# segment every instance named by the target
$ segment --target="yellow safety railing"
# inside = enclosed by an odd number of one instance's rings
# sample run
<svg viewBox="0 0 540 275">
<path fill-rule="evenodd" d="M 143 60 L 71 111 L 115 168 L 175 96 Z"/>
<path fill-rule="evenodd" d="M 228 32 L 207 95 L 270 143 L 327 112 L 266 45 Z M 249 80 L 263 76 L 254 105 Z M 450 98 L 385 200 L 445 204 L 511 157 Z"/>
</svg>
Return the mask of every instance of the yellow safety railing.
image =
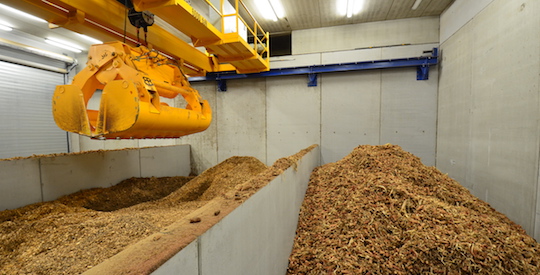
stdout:
<svg viewBox="0 0 540 275">
<path fill-rule="evenodd" d="M 215 12 L 221 16 L 222 16 L 222 12 L 221 12 L 223 9 L 223 0 L 221 0 L 220 5 L 220 9 L 216 8 L 209 0 L 204 0 Z"/>
<path fill-rule="evenodd" d="M 265 32 L 261 26 L 252 14 L 247 8 L 244 2 L 240 0 L 235 0 L 234 8 L 235 12 L 224 14 L 224 4 L 226 0 L 220 0 L 220 7 L 218 8 L 209 0 L 204 0 L 208 5 L 211 8 L 221 17 L 221 32 L 225 34 L 225 18 L 230 17 L 235 17 L 236 28 L 235 29 L 237 34 L 239 34 L 240 27 L 239 23 L 242 22 L 246 27 L 248 31 L 253 37 L 253 50 L 257 53 L 267 61 L 268 61 L 270 56 L 269 47 L 269 33 Z M 252 21 L 252 25 L 248 23 L 245 19 L 240 16 L 240 7 L 244 13 L 248 15 L 250 20 Z"/>
<path fill-rule="evenodd" d="M 255 19 L 254 17 L 242 1 L 236 0 L 236 5 L 237 15 L 240 20 L 245 24 L 249 32 L 253 35 L 254 39 L 254 50 L 266 59 L 269 60 L 269 33 L 265 32 Z M 253 28 L 251 28 L 243 18 L 239 16 L 238 11 L 238 3 L 240 3 L 245 11 L 253 21 Z M 263 48 L 263 50 L 259 52 L 258 49 L 258 45 L 261 45 Z M 259 31 L 261 32 L 262 38 L 259 38 Z M 238 29 L 238 21 L 237 23 L 237 31 Z M 223 1 L 225 0 L 220 0 Z"/>
</svg>

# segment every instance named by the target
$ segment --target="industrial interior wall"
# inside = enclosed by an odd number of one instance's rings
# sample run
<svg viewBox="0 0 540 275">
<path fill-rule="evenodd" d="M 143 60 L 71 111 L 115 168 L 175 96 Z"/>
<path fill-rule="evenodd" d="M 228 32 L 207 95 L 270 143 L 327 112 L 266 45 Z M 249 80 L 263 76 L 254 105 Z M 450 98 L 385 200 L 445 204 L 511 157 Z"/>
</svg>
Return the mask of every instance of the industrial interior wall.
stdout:
<svg viewBox="0 0 540 275">
<path fill-rule="evenodd" d="M 54 200 L 62 196 L 74 193 L 84 189 L 109 187 L 131 177 L 161 177 L 188 176 L 190 172 L 190 145 L 179 145 L 175 146 L 125 150 L 115 150 L 99 151 L 77 154 L 44 155 L 27 158 L 2 160 L 0 166 L 0 211 L 7 209 L 13 209 L 35 203 Z"/>
<path fill-rule="evenodd" d="M 192 145 L 192 164 L 197 174 L 233 155 L 246 155 L 255 156 L 267 164 L 271 164 L 280 157 L 290 155 L 312 144 L 321 144 L 322 163 L 327 163 L 339 160 L 360 144 L 376 144 L 395 143 L 421 157 L 427 165 L 435 165 L 436 115 L 438 72 L 436 68 L 431 69 L 429 81 L 416 81 L 416 68 L 332 73 L 319 75 L 317 87 L 308 87 L 306 75 L 253 79 L 227 80 L 227 92 L 218 92 L 215 82 L 197 82 L 192 84 L 213 107 L 214 121 L 207 131 L 179 139 L 178 143 Z M 280 57 L 274 60 L 271 67 L 287 67 L 350 62 L 361 60 L 378 60 L 397 56 L 402 57 L 420 56 L 423 52 L 414 46 L 385 47 L 415 43 L 428 49 L 438 46 L 439 19 L 430 17 L 351 25 L 358 29 L 369 29 L 361 41 L 350 41 L 350 35 L 345 35 L 350 26 L 344 26 L 340 36 L 334 35 L 331 47 L 310 48 L 318 53 Z M 328 35 L 336 32 L 336 28 L 305 30 L 330 42 Z M 305 33 L 293 32 L 293 48 L 301 48 L 295 37 Z M 381 40 L 381 32 L 395 37 L 390 40 Z M 367 45 L 382 47 L 354 51 Z"/>
<path fill-rule="evenodd" d="M 540 1 L 534 0 L 509 1 L 503 0 L 490 0 L 475 1 L 457 0 L 441 17 L 441 37 L 442 61 L 440 65 L 439 99 L 438 104 L 437 167 L 448 174 L 470 190 L 473 194 L 486 201 L 520 225 L 531 235 L 538 240 L 540 236 L 540 226 L 538 186 L 540 127 L 539 89 L 540 73 Z"/>
<path fill-rule="evenodd" d="M 292 55 L 311 53 L 335 51 L 377 47 L 383 47 L 401 45 L 410 45 L 430 43 L 439 43 L 439 16 L 427 17 L 382 21 L 357 24 L 352 24 L 330 27 L 312 29 L 298 30 L 292 32 Z"/>
<path fill-rule="evenodd" d="M 254 156 L 269 165 L 279 158 L 290 155 L 313 144 L 320 144 L 323 163 L 337 161 L 361 144 L 376 144 L 395 143 L 421 157 L 426 165 L 435 165 L 435 159 L 437 86 L 438 80 L 437 69 L 432 67 L 428 81 L 416 81 L 416 68 L 331 73 L 319 75 L 317 87 L 308 87 L 306 75 L 232 80 L 227 81 L 228 91 L 219 93 L 215 82 L 197 82 L 191 83 L 210 104 L 213 110 L 213 122 L 206 131 L 174 140 L 154 141 L 118 141 L 112 140 L 100 141 L 81 138 L 80 150 L 97 149 L 108 149 L 165 143 L 190 144 L 192 149 L 192 165 L 195 173 L 199 173 L 232 156 L 243 155 Z M 409 57 L 422 55 L 422 50 L 438 46 L 438 20 L 431 17 L 372 23 L 353 25 L 359 28 L 366 28 L 373 30 L 363 36 L 370 45 L 382 47 L 353 51 L 366 45 L 359 43 L 357 47 L 351 44 L 347 35 L 333 38 L 334 46 L 329 53 L 320 48 L 318 53 L 281 57 L 285 67 L 351 62 L 361 60 L 378 60 L 393 57 Z M 406 25 L 399 37 L 389 41 L 381 41 L 380 33 L 395 34 L 393 28 L 400 25 Z M 311 30 L 321 35 L 335 32 L 334 28 Z M 181 107 L 181 101 L 177 99 L 176 106 Z M 405 45 L 416 42 L 420 45 Z M 418 27 L 425 30 L 418 33 Z M 405 46 L 389 47 L 396 44 Z"/>
<path fill-rule="evenodd" d="M 30 48 L 39 49 L 52 53 L 63 54 L 74 58 L 74 54 L 66 54 L 60 49 L 45 43 L 43 38 L 39 39 L 32 35 L 18 31 L 1 31 L 0 36 L 2 43 L 0 50 L 0 70 L 2 74 L 0 81 L 0 117 L 2 117 L 0 137 L 0 158 L 25 157 L 37 154 L 64 153 L 68 151 L 65 132 L 57 128 L 52 117 L 51 100 L 54 89 L 57 85 L 64 84 L 65 76 L 52 68 L 61 70 L 67 68 L 69 64 L 51 58 L 30 53 L 20 49 L 24 45 Z M 49 67 L 52 71 L 44 69 Z"/>
<path fill-rule="evenodd" d="M 435 160 L 437 85 L 438 80 L 437 69 L 431 70 L 429 81 L 416 81 L 416 68 L 397 69 L 322 74 L 316 87 L 307 87 L 307 77 L 303 75 L 255 79 L 229 80 L 227 92 L 217 92 L 216 84 L 212 82 L 193 83 L 194 87 L 205 97 L 214 101 L 214 122 L 207 131 L 179 139 L 192 147 L 192 162 L 198 173 L 231 156 L 240 155 L 255 156 L 267 164 L 271 164 L 280 157 L 286 156 L 312 144 L 321 144 L 322 163 L 334 162 L 345 156 L 357 146 L 363 144 L 379 144 L 392 143 L 397 144 L 421 157 L 423 162 L 434 166 Z"/>
</svg>

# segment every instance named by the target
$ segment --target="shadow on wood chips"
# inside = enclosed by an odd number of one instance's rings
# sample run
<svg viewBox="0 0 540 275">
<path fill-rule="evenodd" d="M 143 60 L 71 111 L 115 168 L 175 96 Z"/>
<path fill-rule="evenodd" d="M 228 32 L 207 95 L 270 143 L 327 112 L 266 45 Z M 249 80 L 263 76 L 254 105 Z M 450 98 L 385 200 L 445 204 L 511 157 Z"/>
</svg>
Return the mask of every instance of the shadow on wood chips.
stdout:
<svg viewBox="0 0 540 275">
<path fill-rule="evenodd" d="M 520 227 L 479 199 L 470 194 L 468 190 L 435 168 L 424 166 L 418 158 L 394 145 L 378 146 L 359 146 L 341 160 L 318 167 L 312 173 L 305 199 L 302 206 L 293 251 L 290 257 L 289 274 L 490 274 L 540 274 L 540 255 L 539 244 Z"/>
<path fill-rule="evenodd" d="M 56 201 L 34 204 L 17 209 L 0 212 L 0 274 L 79 274 L 120 252 L 126 247 L 158 231 L 204 205 L 210 200 L 225 193 L 267 169 L 266 165 L 252 157 L 232 157 L 194 177 L 140 178 L 130 178 L 110 188 L 100 188 L 85 190 L 60 198 Z"/>
</svg>

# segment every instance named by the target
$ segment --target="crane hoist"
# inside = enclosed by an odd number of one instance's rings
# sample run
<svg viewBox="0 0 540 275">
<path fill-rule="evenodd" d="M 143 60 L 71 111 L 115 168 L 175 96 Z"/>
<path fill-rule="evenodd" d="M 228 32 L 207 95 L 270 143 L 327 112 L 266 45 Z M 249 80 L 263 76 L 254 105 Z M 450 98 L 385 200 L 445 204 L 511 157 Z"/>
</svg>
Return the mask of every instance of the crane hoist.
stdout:
<svg viewBox="0 0 540 275">
<path fill-rule="evenodd" d="M 115 41 L 94 45 L 89 48 L 87 65 L 75 76 L 71 84 L 57 86 L 53 95 L 53 116 L 57 125 L 64 130 L 95 138 L 105 139 L 114 138 L 175 138 L 203 131 L 209 127 L 212 119 L 211 107 L 189 83 L 187 75 L 203 75 L 207 72 L 235 70 L 240 73 L 260 72 L 269 70 L 269 34 L 264 32 L 252 16 L 253 25 L 249 25 L 239 15 L 239 8 L 247 9 L 241 0 L 236 0 L 234 8 L 227 0 L 201 0 L 219 15 L 219 28 L 215 26 L 184 0 L 5 0 L 6 4 L 47 20 L 51 26 L 66 28 L 82 34 L 89 34 L 102 39 L 117 40 L 123 31 L 124 42 Z M 154 14 L 191 38 L 191 44 L 186 43 L 159 26 L 152 26 Z M 161 98 L 176 98 L 179 94 L 185 99 L 186 106 L 182 108 L 171 106 L 163 102 Z M 134 39 L 134 32 L 122 28 L 127 16 L 129 8 L 129 19 L 137 31 L 137 40 Z M 254 39 L 252 44 L 247 43 L 245 34 L 239 32 L 239 25 L 243 25 Z M 94 109 L 89 107 L 89 102 L 96 94 L 100 94 L 99 107 Z M 145 44 L 139 41 L 139 28 L 145 30 Z M 232 18 L 236 29 L 227 31 L 227 23 Z M 233 8 L 234 12 L 223 12 L 227 5 Z M 146 29 L 150 29 L 150 41 L 146 40 Z M 206 47 L 205 53 L 195 47 Z M 212 2 L 219 3 L 219 10 Z"/>
</svg>

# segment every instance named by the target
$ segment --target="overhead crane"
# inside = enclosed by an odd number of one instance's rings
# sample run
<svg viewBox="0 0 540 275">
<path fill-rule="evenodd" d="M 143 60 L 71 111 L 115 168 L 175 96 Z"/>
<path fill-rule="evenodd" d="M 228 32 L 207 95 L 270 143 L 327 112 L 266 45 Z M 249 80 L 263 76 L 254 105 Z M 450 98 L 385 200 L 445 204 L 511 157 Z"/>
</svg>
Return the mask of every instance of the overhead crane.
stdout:
<svg viewBox="0 0 540 275">
<path fill-rule="evenodd" d="M 208 73 L 235 71 L 239 73 L 255 73 L 269 70 L 269 34 L 265 32 L 240 0 L 234 0 L 234 6 L 226 0 L 204 0 L 209 10 L 218 16 L 218 28 L 184 0 L 3 0 L 4 4 L 47 20 L 52 28 L 61 27 L 108 42 L 90 47 L 87 66 L 75 76 L 71 84 L 57 86 L 53 96 L 53 116 L 58 126 L 64 130 L 95 138 L 174 138 L 203 131 L 210 125 L 212 114 L 210 106 L 188 82 L 187 76 L 204 76 Z M 189 37 L 192 43 L 186 42 L 149 20 L 154 14 Z M 160 97 L 175 98 L 179 93 L 188 102 L 185 108 L 172 107 L 160 101 Z M 133 27 L 126 28 L 127 2 L 133 7 L 131 11 L 139 17 Z M 88 103 L 96 92 L 101 92 L 99 110 L 88 109 Z M 145 42 L 140 42 L 139 31 L 142 26 L 149 34 Z M 244 26 L 253 38 L 252 45 L 246 41 L 247 34 L 238 31 Z M 240 16 L 240 10 L 249 16 L 249 23 Z M 204 47 L 206 51 L 201 51 L 196 47 Z"/>
</svg>

